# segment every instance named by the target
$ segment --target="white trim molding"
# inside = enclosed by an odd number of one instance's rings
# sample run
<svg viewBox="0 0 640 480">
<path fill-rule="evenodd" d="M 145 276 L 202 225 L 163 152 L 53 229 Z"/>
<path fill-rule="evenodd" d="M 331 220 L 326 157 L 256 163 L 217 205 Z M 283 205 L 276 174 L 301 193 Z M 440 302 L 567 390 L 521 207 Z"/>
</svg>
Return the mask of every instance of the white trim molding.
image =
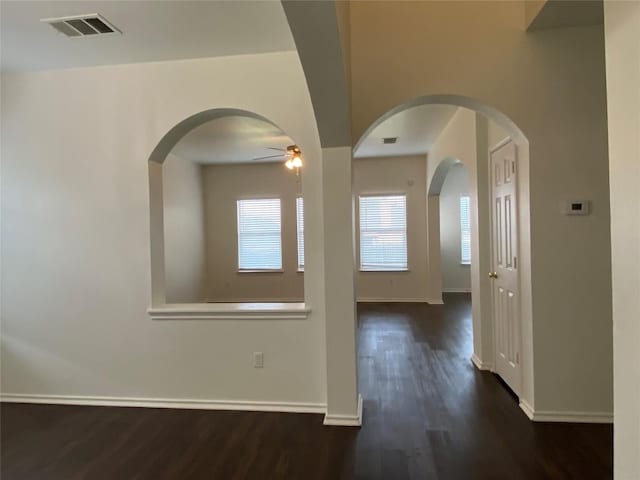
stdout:
<svg viewBox="0 0 640 480">
<path fill-rule="evenodd" d="M 440 299 L 428 299 L 425 301 L 429 304 L 434 305 L 443 305 L 444 303 L 442 298 L 438 298 Z"/>
<path fill-rule="evenodd" d="M 471 293 L 471 289 L 469 288 L 443 288 L 442 291 L 444 293 Z"/>
<path fill-rule="evenodd" d="M 351 415 L 330 415 L 326 412 L 324 419 L 323 424 L 330 426 L 356 426 L 358 427 L 362 425 L 363 405 L 363 400 L 361 395 L 358 395 L 358 400 L 357 411 L 355 416 Z"/>
<path fill-rule="evenodd" d="M 359 303 L 428 303 L 428 300 L 425 298 L 405 298 L 383 297 L 358 297 L 356 301 Z"/>
<path fill-rule="evenodd" d="M 579 423 L 591 423 L 606 424 L 613 423 L 613 412 L 587 412 L 565 411 L 537 411 L 532 407 L 525 400 L 521 400 L 519 405 L 529 419 L 535 422 Z"/>
<path fill-rule="evenodd" d="M 54 404 L 67 405 L 157 408 L 248 411 L 282 412 L 291 413 L 326 413 L 326 404 L 320 403 L 294 402 L 248 401 L 195 399 L 181 399 L 95 396 L 50 395 L 30 394 L 14 394 L 2 393 L 0 397 L 0 402 L 9 403 Z"/>
<path fill-rule="evenodd" d="M 247 319 L 251 320 L 260 319 L 306 319 L 311 311 L 306 303 L 262 302 L 243 302 L 239 303 L 206 303 L 184 304 L 167 304 L 148 308 L 148 313 L 152 320 L 214 320 Z"/>
<path fill-rule="evenodd" d="M 493 364 L 490 362 L 484 362 L 474 353 L 471 357 L 471 361 L 478 370 L 485 371 L 493 371 Z"/>
<path fill-rule="evenodd" d="M 493 153 L 510 142 L 511 140 L 512 142 L 512 138 L 511 136 L 507 136 L 498 142 L 493 146 L 489 148 L 489 153 Z"/>
</svg>

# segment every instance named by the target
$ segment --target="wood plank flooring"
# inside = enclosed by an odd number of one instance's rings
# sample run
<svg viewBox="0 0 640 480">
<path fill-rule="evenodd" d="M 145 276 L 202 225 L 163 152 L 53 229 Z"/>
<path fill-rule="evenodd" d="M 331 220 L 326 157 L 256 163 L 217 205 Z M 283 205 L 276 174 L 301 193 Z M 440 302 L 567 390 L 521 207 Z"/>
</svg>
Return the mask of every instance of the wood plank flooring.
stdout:
<svg viewBox="0 0 640 480">
<path fill-rule="evenodd" d="M 1 476 L 2 480 L 145 479 L 397 479 L 488 480 L 553 479 L 600 480 L 612 478 L 612 429 L 611 425 L 532 424 L 519 409 L 517 402 L 493 374 L 476 371 L 470 362 L 471 348 L 470 300 L 467 294 L 448 294 L 443 307 L 412 304 L 365 304 L 359 306 L 359 339 L 360 389 L 365 401 L 363 428 L 323 427 L 321 415 L 128 408 L 3 404 L 1 410 Z"/>
</svg>

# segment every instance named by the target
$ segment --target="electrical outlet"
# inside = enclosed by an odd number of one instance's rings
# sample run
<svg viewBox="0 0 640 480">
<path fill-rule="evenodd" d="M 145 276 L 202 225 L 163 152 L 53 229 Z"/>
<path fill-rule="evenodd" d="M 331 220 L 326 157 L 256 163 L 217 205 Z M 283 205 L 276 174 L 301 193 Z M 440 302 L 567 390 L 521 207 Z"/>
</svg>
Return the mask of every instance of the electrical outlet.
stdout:
<svg viewBox="0 0 640 480">
<path fill-rule="evenodd" d="M 254 368 L 263 368 L 264 366 L 264 356 L 263 352 L 254 352 L 253 355 L 253 362 Z"/>
</svg>

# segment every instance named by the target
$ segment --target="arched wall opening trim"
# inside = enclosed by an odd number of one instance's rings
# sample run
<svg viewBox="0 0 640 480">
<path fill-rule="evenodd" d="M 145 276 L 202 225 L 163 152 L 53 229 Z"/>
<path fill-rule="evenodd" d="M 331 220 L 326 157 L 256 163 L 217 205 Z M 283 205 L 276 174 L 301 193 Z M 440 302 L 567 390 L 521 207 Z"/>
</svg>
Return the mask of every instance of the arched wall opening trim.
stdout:
<svg viewBox="0 0 640 480">
<path fill-rule="evenodd" d="M 247 320 L 270 319 L 305 319 L 311 311 L 304 302 L 288 302 L 194 303 L 185 303 L 167 304 L 166 297 L 164 220 L 162 164 L 178 142 L 194 129 L 208 122 L 225 117 L 238 116 L 256 119 L 270 124 L 282 131 L 280 127 L 264 116 L 250 111 L 233 108 L 212 108 L 187 117 L 169 130 L 162 138 L 148 157 L 149 177 L 150 238 L 151 304 L 148 313 L 153 320 L 243 319 Z"/>
<path fill-rule="evenodd" d="M 511 136 L 518 145 L 525 145 L 528 147 L 528 139 L 522 130 L 507 116 L 498 110 L 483 103 L 471 97 L 459 95 L 444 94 L 422 96 L 392 108 L 375 120 L 360 137 L 353 150 L 356 151 L 367 136 L 379 125 L 384 121 L 394 115 L 410 108 L 425 105 L 452 105 L 469 109 L 482 114 L 509 132 Z"/>
</svg>

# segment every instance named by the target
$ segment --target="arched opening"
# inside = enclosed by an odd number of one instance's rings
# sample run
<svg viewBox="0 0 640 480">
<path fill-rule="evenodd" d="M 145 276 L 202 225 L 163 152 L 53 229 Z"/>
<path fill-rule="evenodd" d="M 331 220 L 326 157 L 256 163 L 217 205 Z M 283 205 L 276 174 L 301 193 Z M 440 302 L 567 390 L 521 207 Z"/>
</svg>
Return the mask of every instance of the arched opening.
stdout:
<svg viewBox="0 0 640 480">
<path fill-rule="evenodd" d="M 399 113 L 415 107 L 426 105 L 449 105 L 466 108 L 482 114 L 488 119 L 494 122 L 509 133 L 513 138 L 516 143 L 520 145 L 528 145 L 528 140 L 524 133 L 511 119 L 497 109 L 487 105 L 471 97 L 459 95 L 441 94 L 439 95 L 429 95 L 417 97 L 410 101 L 393 107 L 380 117 L 367 128 L 354 147 L 354 151 L 357 151 L 361 146 L 364 139 L 371 135 L 372 131 L 389 118 Z"/>
<path fill-rule="evenodd" d="M 437 196 L 441 194 L 444 184 L 451 169 L 455 165 L 462 164 L 462 161 L 456 158 L 450 157 L 446 157 L 439 162 L 436 168 L 428 188 L 428 196 Z"/>
<path fill-rule="evenodd" d="M 152 300 L 152 311 L 173 306 L 181 310 L 188 305 L 190 319 L 205 310 L 238 311 L 259 312 L 304 312 L 304 208 L 300 168 L 287 169 L 284 165 L 295 156 L 288 147 L 297 143 L 282 130 L 262 115 L 244 110 L 223 108 L 204 111 L 186 118 L 164 135 L 149 157 Z"/>
<path fill-rule="evenodd" d="M 471 359 L 478 369 L 497 371 L 526 406 L 527 400 L 533 398 L 532 326 L 531 326 L 531 275 L 530 275 L 529 202 L 528 201 L 529 145 L 526 136 L 510 119 L 494 108 L 484 105 L 475 99 L 455 95 L 424 96 L 393 108 L 371 125 L 354 147 L 354 161 L 357 165 L 359 153 L 371 147 L 371 142 L 397 137 L 395 144 L 396 151 L 402 151 L 403 139 L 411 144 L 405 151 L 425 156 L 425 202 L 426 230 L 424 234 L 427 254 L 425 260 L 426 273 L 423 298 L 430 306 L 423 311 L 435 313 L 438 308 L 445 308 L 451 294 L 445 293 L 445 307 L 438 306 L 443 303 L 443 249 L 441 235 L 442 189 L 446 185 L 448 174 L 457 169 L 468 177 L 468 193 L 463 201 L 461 191 L 457 193 L 458 214 L 455 219 L 460 237 L 464 234 L 459 214 L 464 202 L 468 202 L 469 263 L 467 267 L 471 297 L 467 305 L 473 344 Z M 514 264 L 507 269 L 514 286 L 508 309 L 496 303 L 496 293 L 505 290 L 492 283 L 502 244 L 497 244 L 508 229 L 509 241 L 513 240 L 513 250 L 508 252 Z M 510 209 L 509 223 L 505 226 L 503 217 L 496 218 L 494 175 L 489 172 L 499 164 L 502 173 L 506 167 L 514 189 L 507 201 Z M 513 356 L 509 358 L 516 374 L 502 373 L 498 365 L 502 361 L 505 338 L 514 346 Z M 455 250 L 459 263 L 463 263 L 463 246 L 460 240 L 446 247 Z M 509 310 L 510 322 L 517 322 L 517 327 L 504 328 L 504 312 Z M 415 137 L 429 138 L 419 150 L 415 147 Z M 430 108 L 440 108 L 435 114 L 426 113 Z M 454 112 L 442 110 L 445 107 L 453 108 Z"/>
<path fill-rule="evenodd" d="M 448 157 L 440 162 L 432 179 L 428 192 L 428 196 L 437 196 L 439 207 L 439 225 L 441 269 L 441 287 L 443 295 L 454 293 L 471 293 L 471 278 L 470 269 L 472 260 L 471 253 L 471 219 L 469 173 L 468 169 L 461 160 Z"/>
</svg>

